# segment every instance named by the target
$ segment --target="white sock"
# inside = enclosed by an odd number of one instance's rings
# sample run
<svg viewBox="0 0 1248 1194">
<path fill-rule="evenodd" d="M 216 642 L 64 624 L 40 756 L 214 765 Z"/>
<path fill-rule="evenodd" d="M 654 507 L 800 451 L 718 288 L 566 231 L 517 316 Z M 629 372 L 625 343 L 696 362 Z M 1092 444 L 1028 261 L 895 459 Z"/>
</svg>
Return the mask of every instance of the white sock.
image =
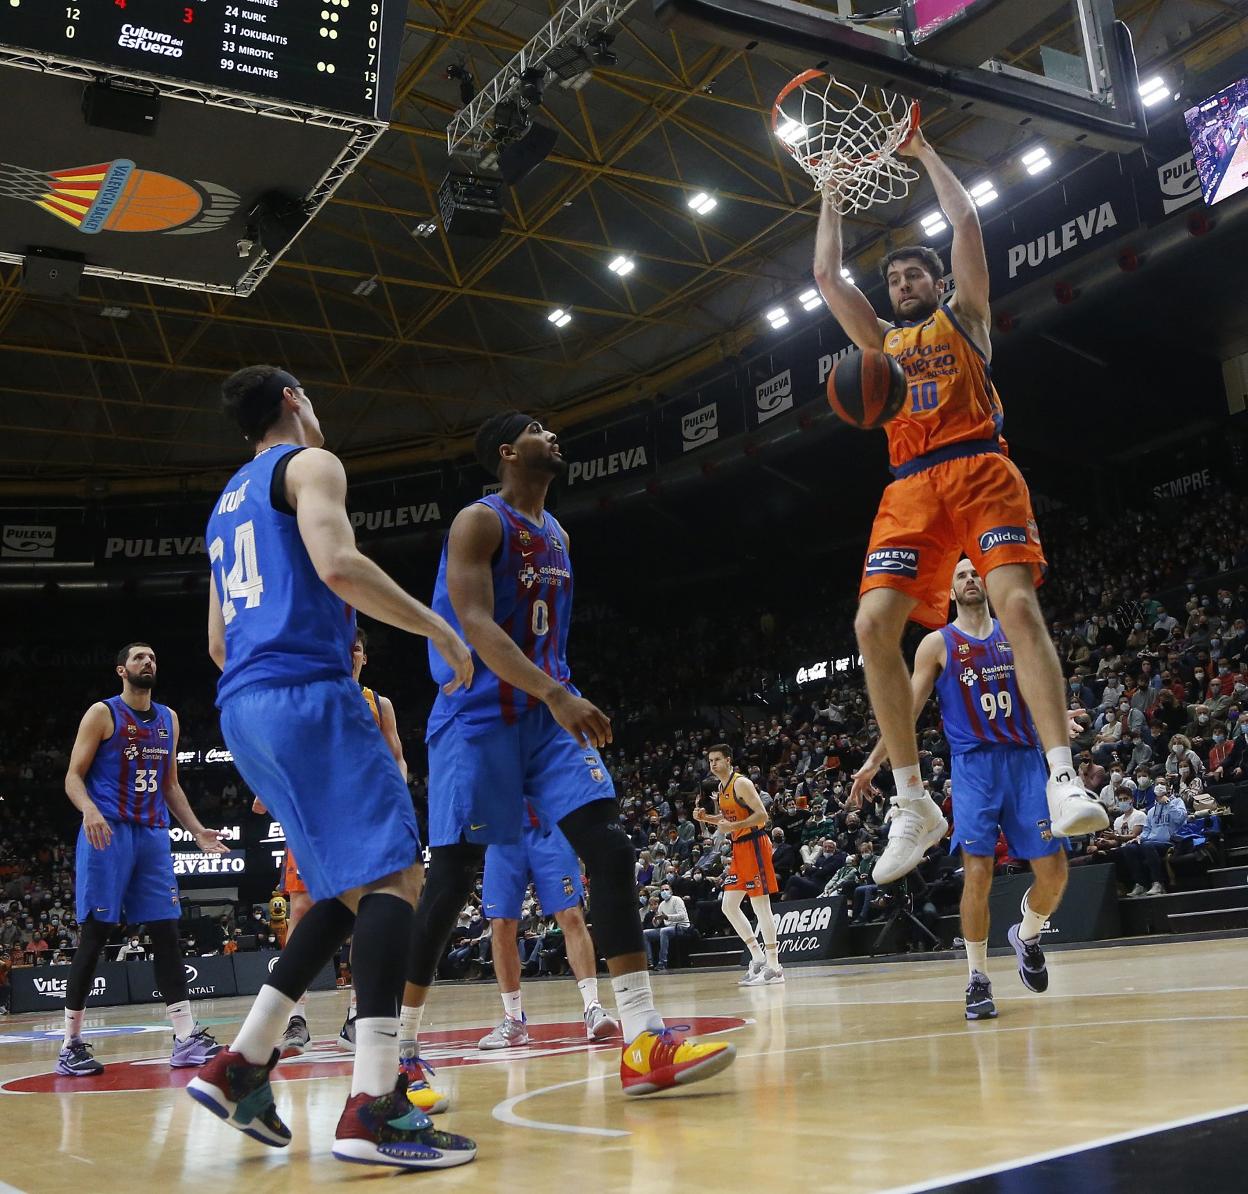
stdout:
<svg viewBox="0 0 1248 1194">
<path fill-rule="evenodd" d="M 1055 776 L 1061 771 L 1067 771 L 1073 774 L 1075 770 L 1071 746 L 1053 747 L 1045 752 L 1050 771 L 1050 776 Z"/>
<path fill-rule="evenodd" d="M 254 1065 L 267 1064 L 285 1029 L 294 1001 L 266 983 L 261 989 L 230 1049 L 245 1057 L 248 1062 Z"/>
<path fill-rule="evenodd" d="M 185 1000 L 177 1003 L 166 1005 L 167 1014 L 173 1027 L 174 1033 L 176 1038 L 185 1040 L 194 1030 L 195 1021 L 189 1000 Z"/>
<path fill-rule="evenodd" d="M 402 1056 L 414 1056 L 418 1053 L 417 1044 L 425 1005 L 417 1006 L 404 1005 L 401 1009 L 399 1020 L 400 1051 Z"/>
<path fill-rule="evenodd" d="M 356 1019 L 356 1046 L 351 1088 L 351 1096 L 363 1093 L 374 1096 L 386 1095 L 394 1088 L 399 1059 L 398 1036 L 399 1023 L 397 1017 L 371 1017 Z"/>
<path fill-rule="evenodd" d="M 972 976 L 977 971 L 982 974 L 987 974 L 987 952 L 988 944 L 986 940 L 975 942 L 967 940 L 964 943 L 966 949 L 969 969 Z"/>
<path fill-rule="evenodd" d="M 501 997 L 506 1016 L 514 1020 L 520 1020 L 523 1014 L 522 1007 L 522 995 L 520 989 L 513 992 L 501 992 Z"/>
<path fill-rule="evenodd" d="M 295 1002 L 291 1012 L 291 1017 L 300 1016 L 306 1020 L 307 1016 L 307 996 L 306 992 Z"/>
<path fill-rule="evenodd" d="M 348 1014 L 349 1018 L 357 1014 L 357 997 L 355 988 L 352 986 L 350 996 Z"/>
<path fill-rule="evenodd" d="M 81 1028 L 85 1014 L 85 1009 L 75 1011 L 65 1007 L 65 1022 L 63 1046 L 67 1046 L 80 1037 Z"/>
<path fill-rule="evenodd" d="M 897 767 L 893 769 L 893 776 L 896 789 L 896 796 L 900 800 L 908 803 L 927 799 L 927 795 L 923 787 L 920 768 L 918 764 L 911 766 Z"/>
<path fill-rule="evenodd" d="M 592 976 L 578 981 L 578 987 L 583 997 L 584 1010 L 587 1012 L 591 1006 L 599 1002 L 598 989 L 598 979 Z"/>
<path fill-rule="evenodd" d="M 611 981 L 622 1026 L 622 1031 L 625 1043 L 629 1044 L 645 1031 L 659 1032 L 665 1027 L 664 1020 L 654 1008 L 653 998 L 649 974 L 643 970 L 613 977 Z"/>
<path fill-rule="evenodd" d="M 1028 942 L 1038 939 L 1042 931 L 1046 917 L 1033 911 L 1030 906 L 1029 902 L 1025 897 L 1023 909 L 1023 916 L 1019 931 L 1019 936 L 1023 941 Z"/>
<path fill-rule="evenodd" d="M 779 968 L 776 924 L 770 900 L 766 895 L 750 897 L 763 942 L 767 965 L 774 970 Z"/>
</svg>

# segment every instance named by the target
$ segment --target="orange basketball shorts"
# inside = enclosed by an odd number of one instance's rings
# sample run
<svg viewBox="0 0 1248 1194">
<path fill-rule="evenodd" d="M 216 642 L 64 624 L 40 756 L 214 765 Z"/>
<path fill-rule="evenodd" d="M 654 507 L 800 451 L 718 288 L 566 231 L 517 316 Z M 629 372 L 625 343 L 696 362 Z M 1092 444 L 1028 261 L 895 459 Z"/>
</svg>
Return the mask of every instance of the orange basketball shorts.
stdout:
<svg viewBox="0 0 1248 1194">
<path fill-rule="evenodd" d="M 740 839 L 734 839 L 732 853 L 732 870 L 725 878 L 722 889 L 743 891 L 752 896 L 775 893 L 779 890 L 772 863 L 772 843 L 765 833 L 749 831 Z"/>
<path fill-rule="evenodd" d="M 307 894 L 308 890 L 300 874 L 298 866 L 292 851 L 287 847 L 285 854 L 282 891 L 288 896 L 295 894 Z"/>
<path fill-rule="evenodd" d="M 1016 465 L 1002 453 L 988 453 L 945 461 L 891 483 L 885 490 L 872 530 L 859 596 L 875 588 L 893 588 L 916 598 L 917 604 L 909 617 L 933 630 L 948 623 L 952 575 L 959 559 L 965 554 L 982 577 L 1004 564 L 1028 564 L 1038 587 L 1042 582 L 1046 565 L 1026 483 Z"/>
</svg>

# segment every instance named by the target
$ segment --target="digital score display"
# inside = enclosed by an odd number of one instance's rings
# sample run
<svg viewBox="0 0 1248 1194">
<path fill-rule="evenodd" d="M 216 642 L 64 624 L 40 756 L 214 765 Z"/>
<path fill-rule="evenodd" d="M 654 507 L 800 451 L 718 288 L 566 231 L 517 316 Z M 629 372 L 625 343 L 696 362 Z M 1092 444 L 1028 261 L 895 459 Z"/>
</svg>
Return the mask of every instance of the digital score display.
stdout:
<svg viewBox="0 0 1248 1194">
<path fill-rule="evenodd" d="M 242 93 L 330 112 L 381 120 L 389 118 L 403 31 L 406 0 L 111 0 L 0 0 L 0 45 L 98 64 L 120 75 L 140 73 L 225 92 Z"/>
</svg>

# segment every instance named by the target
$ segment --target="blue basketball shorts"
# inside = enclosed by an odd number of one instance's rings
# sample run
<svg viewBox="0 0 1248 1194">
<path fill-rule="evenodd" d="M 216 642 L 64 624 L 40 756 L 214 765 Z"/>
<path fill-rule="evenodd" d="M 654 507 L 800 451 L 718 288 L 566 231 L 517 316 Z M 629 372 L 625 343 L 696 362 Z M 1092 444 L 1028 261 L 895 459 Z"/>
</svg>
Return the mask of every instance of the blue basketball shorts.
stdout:
<svg viewBox="0 0 1248 1194">
<path fill-rule="evenodd" d="M 410 795 L 395 761 L 356 683 L 346 677 L 289 686 L 249 686 L 227 698 L 221 708 L 221 728 L 239 773 L 281 826 L 298 862 L 299 872 L 313 900 L 328 899 L 405 869 L 421 858 L 419 834 Z"/>
<path fill-rule="evenodd" d="M 136 825 L 130 822 L 109 820 L 112 836 L 109 845 L 101 850 L 94 849 L 88 841 L 84 830 L 80 830 L 76 847 L 76 919 L 83 924 L 91 915 L 99 922 L 136 924 L 179 918 L 181 912 L 168 828 Z"/>
<path fill-rule="evenodd" d="M 954 825 L 950 852 L 961 847 L 969 855 L 992 856 L 1000 830 L 1004 832 L 1011 857 L 1030 859 L 1055 854 L 1064 847 L 1051 833 L 1046 792 L 1048 769 L 1043 753 L 1035 748 L 987 745 L 952 755 L 952 790 Z"/>
<path fill-rule="evenodd" d="M 533 881 L 543 915 L 550 916 L 578 905 L 584 896 L 579 860 L 564 834 L 554 825 L 548 832 L 531 824 L 524 829 L 521 843 L 489 846 L 486 852 L 482 898 L 485 917 L 492 919 L 519 919 L 528 882 Z"/>
<path fill-rule="evenodd" d="M 486 732 L 467 737 L 454 719 L 439 729 L 428 742 L 429 784 L 429 833 L 431 846 L 451 845 L 463 841 L 487 845 L 520 843 L 527 818 L 525 799 L 531 803 L 544 828 L 551 828 L 570 812 L 589 803 L 615 797 L 613 782 L 597 750 L 580 744 L 554 720 L 544 704 L 520 716 L 513 724 L 500 723 Z"/>
</svg>

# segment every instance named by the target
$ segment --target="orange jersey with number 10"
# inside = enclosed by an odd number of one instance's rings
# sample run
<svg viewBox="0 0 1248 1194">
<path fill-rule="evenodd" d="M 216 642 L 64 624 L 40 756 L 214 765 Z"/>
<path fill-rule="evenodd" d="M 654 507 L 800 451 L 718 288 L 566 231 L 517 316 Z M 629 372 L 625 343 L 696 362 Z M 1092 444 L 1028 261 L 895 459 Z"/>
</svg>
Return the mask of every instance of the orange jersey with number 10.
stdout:
<svg viewBox="0 0 1248 1194">
<path fill-rule="evenodd" d="M 912 460 L 949 445 L 968 441 L 999 440 L 1003 417 L 1001 403 L 991 379 L 991 367 L 946 306 L 940 306 L 927 320 L 898 324 L 884 335 L 883 351 L 901 364 L 907 379 L 907 397 L 901 411 L 885 425 L 889 443 L 890 465 L 894 470 Z"/>
</svg>

